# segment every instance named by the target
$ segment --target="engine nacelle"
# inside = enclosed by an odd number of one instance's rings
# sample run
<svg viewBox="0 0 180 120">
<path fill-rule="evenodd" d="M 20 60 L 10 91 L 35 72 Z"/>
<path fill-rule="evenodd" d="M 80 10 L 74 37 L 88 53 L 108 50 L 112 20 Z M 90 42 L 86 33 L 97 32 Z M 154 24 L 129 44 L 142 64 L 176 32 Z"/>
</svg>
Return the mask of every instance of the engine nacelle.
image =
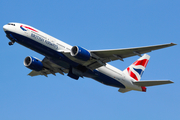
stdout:
<svg viewBox="0 0 180 120">
<path fill-rule="evenodd" d="M 81 47 L 77 46 L 73 46 L 71 50 L 71 55 L 81 60 L 86 61 L 90 59 L 91 55 L 89 51 Z"/>
<path fill-rule="evenodd" d="M 26 57 L 24 61 L 24 65 L 28 68 L 32 70 L 39 71 L 43 69 L 43 65 L 41 61 L 36 58 L 28 56 L 29 57 Z"/>
</svg>

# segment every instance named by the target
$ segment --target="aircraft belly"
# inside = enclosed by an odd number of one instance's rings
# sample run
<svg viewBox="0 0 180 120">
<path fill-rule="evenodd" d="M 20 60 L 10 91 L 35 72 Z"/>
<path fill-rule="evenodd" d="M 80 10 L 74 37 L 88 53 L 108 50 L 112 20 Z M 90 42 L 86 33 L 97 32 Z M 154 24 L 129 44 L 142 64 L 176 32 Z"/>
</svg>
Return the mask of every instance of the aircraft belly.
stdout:
<svg viewBox="0 0 180 120">
<path fill-rule="evenodd" d="M 110 86 L 121 88 L 125 88 L 125 86 L 121 83 L 115 79 L 97 70 L 92 70 L 94 71 L 89 70 L 84 74 L 86 78 L 87 77 L 88 77 L 93 79 L 103 84 Z"/>
<path fill-rule="evenodd" d="M 69 59 L 64 55 L 61 53 L 50 48 L 35 41 L 29 38 L 16 33 L 10 32 L 6 32 L 6 34 L 11 34 L 17 39 L 16 43 L 17 42 L 22 45 L 26 47 L 31 49 L 32 50 L 37 52 L 47 57 L 52 58 L 53 58 L 54 62 L 55 60 L 56 62 L 55 63 L 62 66 L 63 68 L 64 66 L 64 65 L 69 67 L 69 64 L 73 66 L 78 66 L 79 64 L 74 62 Z M 67 68 L 66 66 L 65 68 Z M 58 63 L 57 61 L 58 60 Z"/>
<path fill-rule="evenodd" d="M 49 57 L 55 57 L 53 56 L 59 57 L 59 56 L 56 51 L 53 50 L 47 47 L 46 46 L 39 43 L 27 37 L 14 33 L 8 33 L 6 34 L 11 34 L 17 39 L 16 43 L 17 42 L 22 45 L 31 49 L 39 53 Z"/>
</svg>

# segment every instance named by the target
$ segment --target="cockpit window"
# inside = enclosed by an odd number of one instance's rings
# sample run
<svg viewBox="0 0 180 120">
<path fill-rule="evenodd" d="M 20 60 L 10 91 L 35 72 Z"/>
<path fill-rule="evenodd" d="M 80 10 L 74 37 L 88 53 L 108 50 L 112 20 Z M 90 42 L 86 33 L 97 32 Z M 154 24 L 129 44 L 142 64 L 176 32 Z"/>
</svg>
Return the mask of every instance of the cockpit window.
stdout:
<svg viewBox="0 0 180 120">
<path fill-rule="evenodd" d="M 10 25 L 14 26 L 16 25 L 12 23 L 8 23 L 8 25 Z"/>
</svg>

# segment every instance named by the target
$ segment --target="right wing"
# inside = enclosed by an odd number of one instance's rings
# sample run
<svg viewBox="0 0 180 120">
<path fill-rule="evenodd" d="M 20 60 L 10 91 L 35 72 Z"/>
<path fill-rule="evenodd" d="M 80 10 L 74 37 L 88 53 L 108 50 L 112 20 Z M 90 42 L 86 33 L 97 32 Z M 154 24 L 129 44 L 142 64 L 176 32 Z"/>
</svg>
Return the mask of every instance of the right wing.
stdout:
<svg viewBox="0 0 180 120">
<path fill-rule="evenodd" d="M 47 77 L 48 74 L 52 74 L 55 75 L 55 73 L 59 73 L 63 75 L 65 74 L 63 73 L 67 73 L 70 71 L 67 69 L 65 69 L 57 65 L 52 62 L 46 57 L 42 60 L 43 67 L 44 66 L 43 70 L 39 71 L 34 71 L 34 70 L 29 73 L 28 75 L 34 77 L 32 76 L 43 75 Z"/>
</svg>

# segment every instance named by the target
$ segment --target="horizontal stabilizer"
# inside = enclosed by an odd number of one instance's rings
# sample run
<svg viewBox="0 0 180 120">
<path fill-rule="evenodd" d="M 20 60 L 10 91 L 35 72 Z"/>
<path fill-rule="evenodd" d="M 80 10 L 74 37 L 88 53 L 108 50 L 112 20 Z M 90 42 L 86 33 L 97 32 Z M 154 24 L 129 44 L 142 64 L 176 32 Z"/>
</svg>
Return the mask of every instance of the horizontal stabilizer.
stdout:
<svg viewBox="0 0 180 120">
<path fill-rule="evenodd" d="M 156 81 L 138 81 L 132 82 L 136 85 L 141 86 L 146 86 L 144 87 L 148 86 L 152 86 L 165 84 L 174 83 L 172 81 L 168 80 L 158 80 Z"/>
<path fill-rule="evenodd" d="M 122 93 L 124 93 L 132 90 L 128 89 L 120 88 L 118 91 Z"/>
</svg>

